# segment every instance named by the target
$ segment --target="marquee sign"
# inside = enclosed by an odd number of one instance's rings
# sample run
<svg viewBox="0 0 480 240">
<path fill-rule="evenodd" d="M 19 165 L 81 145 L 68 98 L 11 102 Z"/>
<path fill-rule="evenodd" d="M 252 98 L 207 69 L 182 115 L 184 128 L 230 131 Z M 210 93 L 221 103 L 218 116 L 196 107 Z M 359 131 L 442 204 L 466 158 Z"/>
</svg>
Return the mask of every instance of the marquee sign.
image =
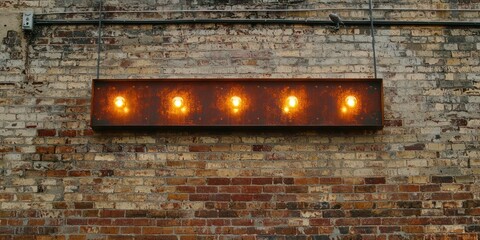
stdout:
<svg viewBox="0 0 480 240">
<path fill-rule="evenodd" d="M 92 99 L 91 126 L 95 129 L 118 127 L 350 127 L 381 128 L 383 124 L 383 88 L 381 79 L 149 79 L 130 80 L 96 79 L 92 83 L 93 94 Z"/>
</svg>

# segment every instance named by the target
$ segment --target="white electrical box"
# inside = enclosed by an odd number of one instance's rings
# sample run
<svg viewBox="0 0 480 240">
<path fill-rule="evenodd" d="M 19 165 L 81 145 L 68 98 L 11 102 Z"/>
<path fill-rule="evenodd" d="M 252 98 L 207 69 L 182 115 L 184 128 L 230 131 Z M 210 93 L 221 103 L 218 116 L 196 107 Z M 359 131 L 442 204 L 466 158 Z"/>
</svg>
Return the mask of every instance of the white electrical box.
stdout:
<svg viewBox="0 0 480 240">
<path fill-rule="evenodd" d="M 22 29 L 25 30 L 33 30 L 34 21 L 33 20 L 34 16 L 33 11 L 28 11 L 30 12 L 24 12 L 23 14 Z"/>
</svg>

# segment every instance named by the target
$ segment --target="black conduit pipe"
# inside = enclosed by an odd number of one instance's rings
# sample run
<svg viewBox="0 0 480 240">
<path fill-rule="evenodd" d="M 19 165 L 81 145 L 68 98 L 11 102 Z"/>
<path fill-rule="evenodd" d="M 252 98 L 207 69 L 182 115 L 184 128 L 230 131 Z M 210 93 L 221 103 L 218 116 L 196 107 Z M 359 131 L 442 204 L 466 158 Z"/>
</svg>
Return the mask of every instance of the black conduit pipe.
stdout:
<svg viewBox="0 0 480 240">
<path fill-rule="evenodd" d="M 333 23 L 327 20 L 306 20 L 284 19 L 179 19 L 157 20 L 133 20 L 111 19 L 102 19 L 102 25 L 154 25 L 177 24 L 284 24 L 291 25 L 295 24 L 302 25 L 332 25 Z M 377 26 L 434 26 L 459 27 L 480 28 L 480 22 L 460 21 L 407 21 L 385 20 L 375 20 L 374 25 Z M 47 20 L 35 19 L 35 25 L 97 25 L 100 20 Z M 361 26 L 371 26 L 371 20 L 344 20 L 344 25 Z"/>
<path fill-rule="evenodd" d="M 101 50 L 102 44 L 101 46 L 102 36 L 102 23 L 103 17 L 102 10 L 103 0 L 100 0 L 99 5 L 99 13 L 98 26 L 97 53 L 97 64 L 96 75 L 96 79 L 100 79 L 100 56 Z"/>
<path fill-rule="evenodd" d="M 369 0 L 369 7 L 370 25 L 371 34 L 372 42 L 371 40 L 372 46 L 373 59 L 374 73 L 374 77 L 377 78 L 377 64 L 376 57 L 375 40 L 374 21 L 373 17 L 372 0 Z"/>
</svg>

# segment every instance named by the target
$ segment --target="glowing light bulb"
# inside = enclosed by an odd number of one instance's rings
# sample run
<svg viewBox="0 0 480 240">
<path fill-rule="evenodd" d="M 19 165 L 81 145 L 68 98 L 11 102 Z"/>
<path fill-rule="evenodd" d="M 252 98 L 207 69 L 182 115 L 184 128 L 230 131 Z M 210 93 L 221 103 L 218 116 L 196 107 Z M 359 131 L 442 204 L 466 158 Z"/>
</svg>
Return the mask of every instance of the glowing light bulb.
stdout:
<svg viewBox="0 0 480 240">
<path fill-rule="evenodd" d="M 240 106 L 241 102 L 242 101 L 240 97 L 236 96 L 232 96 L 230 100 L 232 105 L 236 108 L 238 108 Z"/>
<path fill-rule="evenodd" d="M 125 98 L 124 98 L 120 96 L 119 96 L 114 99 L 114 103 L 116 107 L 121 108 L 125 106 L 126 105 L 126 101 Z"/>
<path fill-rule="evenodd" d="M 175 96 L 172 100 L 173 106 L 177 108 L 181 108 L 183 106 L 184 102 L 183 98 L 178 96 L 176 98 Z"/>
<path fill-rule="evenodd" d="M 290 111 L 289 107 L 284 107 L 283 110 L 285 113 L 289 113 Z"/>
<path fill-rule="evenodd" d="M 341 108 L 341 112 L 344 113 L 348 112 L 347 111 L 347 108 L 345 106 Z"/>
<path fill-rule="evenodd" d="M 356 97 L 352 96 L 347 96 L 345 99 L 346 105 L 349 107 L 355 107 L 357 103 L 357 101 Z"/>
<path fill-rule="evenodd" d="M 287 99 L 287 103 L 289 107 L 294 108 L 298 105 L 298 101 L 297 97 L 293 96 L 289 96 Z"/>
</svg>

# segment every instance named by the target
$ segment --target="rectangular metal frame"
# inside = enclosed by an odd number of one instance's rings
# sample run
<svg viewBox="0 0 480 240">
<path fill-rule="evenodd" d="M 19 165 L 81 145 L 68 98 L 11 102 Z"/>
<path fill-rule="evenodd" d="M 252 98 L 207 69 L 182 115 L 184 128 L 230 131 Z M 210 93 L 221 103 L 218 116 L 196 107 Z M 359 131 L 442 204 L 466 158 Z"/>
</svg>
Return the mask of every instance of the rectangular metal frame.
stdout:
<svg viewBox="0 0 480 240">
<path fill-rule="evenodd" d="M 92 86 L 91 125 L 93 129 L 117 127 L 354 127 L 379 129 L 383 127 L 383 90 L 382 79 L 227 79 L 94 79 Z M 115 99 L 119 97 L 123 99 L 115 105 Z M 353 97 L 350 102 L 346 102 L 346 97 Z M 236 104 L 232 103 L 233 97 L 237 97 Z"/>
</svg>

